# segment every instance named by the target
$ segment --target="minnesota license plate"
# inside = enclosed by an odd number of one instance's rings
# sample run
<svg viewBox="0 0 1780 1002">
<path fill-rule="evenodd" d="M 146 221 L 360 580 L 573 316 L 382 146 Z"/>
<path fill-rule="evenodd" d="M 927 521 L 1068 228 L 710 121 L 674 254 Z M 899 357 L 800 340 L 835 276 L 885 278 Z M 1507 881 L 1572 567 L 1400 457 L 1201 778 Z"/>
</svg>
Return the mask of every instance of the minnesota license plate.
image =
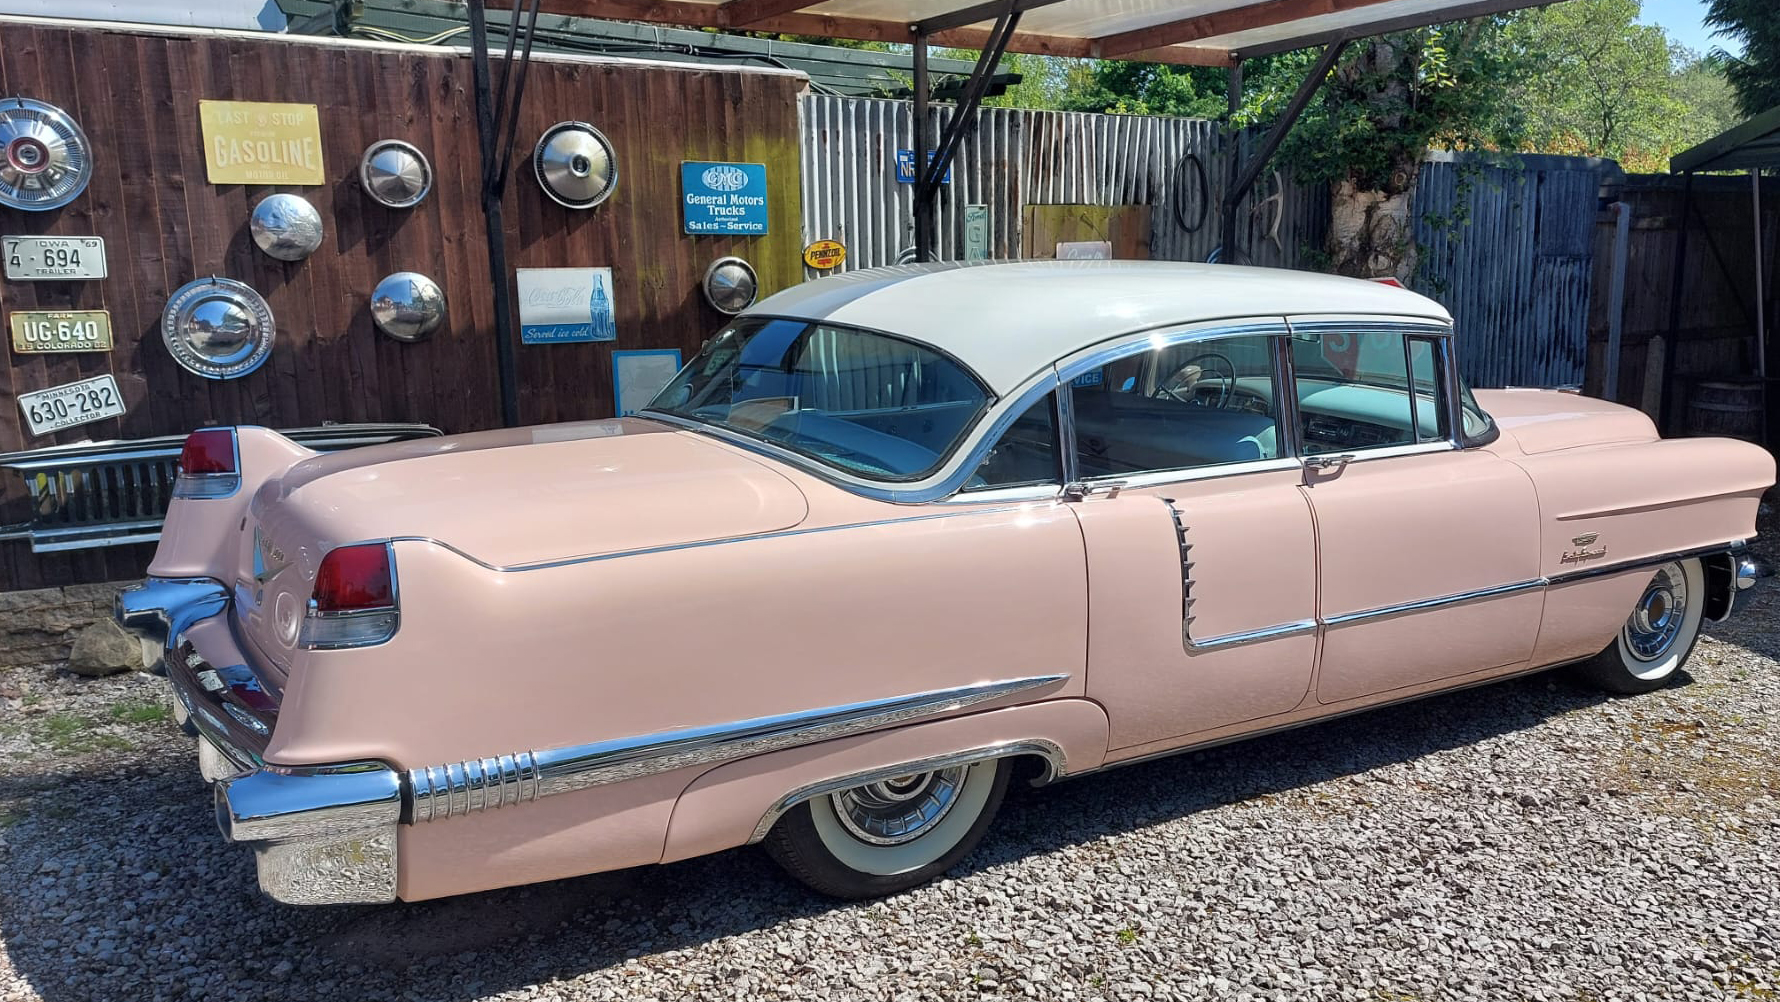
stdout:
<svg viewBox="0 0 1780 1002">
<path fill-rule="evenodd" d="M 19 394 L 18 401 L 27 423 L 30 434 L 38 436 L 54 431 L 125 414 L 125 409 L 114 377 L 110 373 L 84 380 L 39 391 Z"/>
<path fill-rule="evenodd" d="M 71 237 L 21 236 L 2 237 L 6 279 L 23 281 L 104 279 L 108 276 L 103 238 L 90 236 Z"/>
<path fill-rule="evenodd" d="M 12 345 L 15 352 L 30 353 L 108 351 L 114 346 L 108 310 L 75 311 L 15 311 L 10 314 Z"/>
</svg>

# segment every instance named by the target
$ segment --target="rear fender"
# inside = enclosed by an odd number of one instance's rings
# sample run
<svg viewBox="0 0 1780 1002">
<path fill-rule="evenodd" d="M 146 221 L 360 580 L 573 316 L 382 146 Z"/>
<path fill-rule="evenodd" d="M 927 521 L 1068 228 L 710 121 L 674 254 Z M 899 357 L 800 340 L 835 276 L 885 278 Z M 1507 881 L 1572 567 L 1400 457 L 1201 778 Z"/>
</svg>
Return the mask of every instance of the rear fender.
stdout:
<svg viewBox="0 0 1780 1002">
<path fill-rule="evenodd" d="M 1085 699 L 1059 699 L 957 717 L 762 755 L 715 768 L 704 773 L 679 796 L 668 828 L 663 861 L 681 860 L 758 841 L 784 812 L 813 797 L 895 774 L 999 757 L 1034 756 L 1048 762 L 1047 779 L 1091 771 L 1103 763 L 1109 739 L 1108 719 L 1100 705 Z"/>
<path fill-rule="evenodd" d="M 218 498 L 174 498 L 170 503 L 155 556 L 148 569 L 151 576 L 167 578 L 208 578 L 229 582 L 238 557 L 239 533 L 251 498 L 262 484 L 316 453 L 268 429 L 255 426 L 243 426 L 232 429 L 236 436 L 241 483 L 233 493 Z"/>
</svg>

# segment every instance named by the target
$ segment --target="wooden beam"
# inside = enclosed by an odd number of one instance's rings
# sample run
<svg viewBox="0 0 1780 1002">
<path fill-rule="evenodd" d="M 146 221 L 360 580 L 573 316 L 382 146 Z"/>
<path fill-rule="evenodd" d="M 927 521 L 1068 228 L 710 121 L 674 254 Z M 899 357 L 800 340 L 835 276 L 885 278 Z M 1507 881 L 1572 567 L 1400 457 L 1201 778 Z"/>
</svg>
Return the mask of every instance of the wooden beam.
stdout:
<svg viewBox="0 0 1780 1002">
<path fill-rule="evenodd" d="M 738 28 L 752 25 L 756 23 L 796 12 L 820 2 L 822 0 L 729 0 L 719 7 L 717 15 L 721 23 L 727 27 Z"/>
<path fill-rule="evenodd" d="M 1264 0 L 1249 5 L 1106 36 L 1096 40 L 1095 55 L 1104 58 L 1131 58 L 1131 54 L 1155 48 L 1235 33 L 1375 5 L 1389 0 Z"/>
<path fill-rule="evenodd" d="M 693 27 L 721 27 L 718 4 L 690 2 L 686 0 L 540 0 L 540 12 L 568 16 L 632 21 Z"/>
</svg>

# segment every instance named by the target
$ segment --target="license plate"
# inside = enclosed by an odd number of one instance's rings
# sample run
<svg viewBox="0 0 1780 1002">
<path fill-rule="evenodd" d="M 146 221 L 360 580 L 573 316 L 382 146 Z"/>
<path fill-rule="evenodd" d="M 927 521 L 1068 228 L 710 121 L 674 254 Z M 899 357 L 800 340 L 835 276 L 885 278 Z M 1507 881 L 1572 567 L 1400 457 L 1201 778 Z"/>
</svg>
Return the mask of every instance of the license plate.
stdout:
<svg viewBox="0 0 1780 1002">
<path fill-rule="evenodd" d="M 54 431 L 124 414 L 125 410 L 114 376 L 107 374 L 39 391 L 19 394 L 18 401 L 32 435 L 42 435 Z"/>
<path fill-rule="evenodd" d="M 90 236 L 72 237 L 6 236 L 3 241 L 6 279 L 25 281 L 102 279 L 107 277 L 107 265 L 103 238 Z"/>
<path fill-rule="evenodd" d="M 108 351 L 113 348 L 112 330 L 108 311 L 100 310 L 74 311 L 16 311 L 11 312 L 10 323 L 13 351 L 21 353 L 38 353 Z"/>
</svg>

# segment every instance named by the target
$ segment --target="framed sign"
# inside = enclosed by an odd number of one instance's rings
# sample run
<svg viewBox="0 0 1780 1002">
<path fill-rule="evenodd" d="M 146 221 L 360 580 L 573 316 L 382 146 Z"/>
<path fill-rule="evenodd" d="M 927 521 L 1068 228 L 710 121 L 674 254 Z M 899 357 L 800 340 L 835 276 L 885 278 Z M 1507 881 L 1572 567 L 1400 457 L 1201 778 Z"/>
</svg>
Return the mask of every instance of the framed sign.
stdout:
<svg viewBox="0 0 1780 1002">
<path fill-rule="evenodd" d="M 24 354 L 110 351 L 113 347 L 113 337 L 109 312 L 105 310 L 60 311 L 14 310 L 9 317 L 13 351 Z"/>
<path fill-rule="evenodd" d="M 4 236 L 3 243 L 5 278 L 18 281 L 73 280 L 94 280 L 107 278 L 107 265 L 103 238 L 95 236 L 61 237 L 35 236 Z"/>
<path fill-rule="evenodd" d="M 522 343 L 530 345 L 611 341 L 616 339 L 611 268 L 565 268 L 523 269 L 516 270 Z"/>
<path fill-rule="evenodd" d="M 987 204 L 973 204 L 964 206 L 964 260 L 986 260 L 989 256 L 989 212 Z"/>
<path fill-rule="evenodd" d="M 677 349 L 650 349 L 646 350 L 622 350 L 613 352 L 614 401 L 616 414 L 621 417 L 633 414 L 648 404 L 654 397 L 682 368 L 681 352 Z"/>
<path fill-rule="evenodd" d="M 687 161 L 681 164 L 683 231 L 690 235 L 733 235 L 756 236 L 768 233 L 768 200 L 766 167 L 761 164 L 702 162 Z"/>
<path fill-rule="evenodd" d="M 208 179 L 211 184 L 253 184 L 326 185 L 316 104 L 294 104 L 203 100 L 198 102 Z"/>
</svg>

